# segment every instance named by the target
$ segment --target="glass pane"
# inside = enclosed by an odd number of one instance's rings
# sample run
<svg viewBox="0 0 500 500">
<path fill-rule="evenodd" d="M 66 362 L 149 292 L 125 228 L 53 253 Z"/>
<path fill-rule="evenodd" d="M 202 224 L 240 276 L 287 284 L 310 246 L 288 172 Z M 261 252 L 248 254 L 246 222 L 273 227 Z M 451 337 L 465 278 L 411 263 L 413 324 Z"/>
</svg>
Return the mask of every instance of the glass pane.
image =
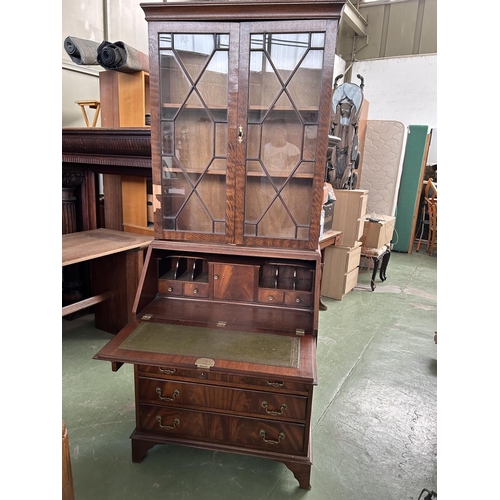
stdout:
<svg viewBox="0 0 500 500">
<path fill-rule="evenodd" d="M 304 126 L 304 145 L 303 158 L 309 160 L 314 160 L 316 156 L 317 131 L 317 126 Z"/>
<path fill-rule="evenodd" d="M 323 56 L 323 51 L 314 50 L 308 53 L 289 82 L 287 86 L 288 91 L 292 100 L 298 108 L 304 110 L 317 109 L 319 105 L 321 85 L 321 71 Z M 308 91 L 304 92 L 305 87 Z"/>
<path fill-rule="evenodd" d="M 227 123 L 215 123 L 216 130 L 216 134 L 215 155 L 218 156 L 227 156 Z"/>
<path fill-rule="evenodd" d="M 311 46 L 313 47 L 320 48 L 324 48 L 325 38 L 325 34 L 323 33 L 312 33 L 311 36 Z"/>
<path fill-rule="evenodd" d="M 282 90 L 283 86 L 274 72 L 263 71 L 264 60 L 268 58 L 261 52 L 251 52 L 251 61 L 249 100 L 250 107 L 267 110 L 277 98 Z"/>
<path fill-rule="evenodd" d="M 168 155 L 174 155 L 174 127 L 173 122 L 162 122 L 162 153 Z"/>
<path fill-rule="evenodd" d="M 288 175 L 296 167 L 301 157 L 301 135 L 302 127 L 299 120 L 290 118 L 288 121 L 282 118 L 274 119 L 271 117 L 263 123 L 262 132 L 262 156 L 263 163 L 267 171 L 272 174 L 282 173 L 280 174 Z M 298 136 L 297 132 L 301 133 Z"/>
<path fill-rule="evenodd" d="M 215 47 L 215 35 L 207 34 L 174 34 L 174 47 L 179 59 L 186 70 L 192 81 L 196 81 L 207 63 Z"/>
<path fill-rule="evenodd" d="M 168 230 L 225 234 L 227 152 L 228 52 L 229 38 L 228 34 L 161 34 L 160 69 L 162 109 L 161 120 L 162 142 L 162 197 L 163 229 Z"/>
<path fill-rule="evenodd" d="M 313 181 L 316 164 L 316 148 L 318 129 L 319 104 L 322 85 L 321 76 L 325 38 L 325 33 L 265 33 L 251 35 L 249 90 L 249 110 L 247 128 L 245 215 L 244 232 L 245 236 L 288 238 L 305 240 L 309 238 Z"/>
<path fill-rule="evenodd" d="M 228 52 L 219 51 L 215 53 L 208 66 L 201 77 L 197 85 L 197 88 L 205 104 L 209 107 L 227 107 L 228 83 L 227 75 L 228 73 Z"/>
</svg>

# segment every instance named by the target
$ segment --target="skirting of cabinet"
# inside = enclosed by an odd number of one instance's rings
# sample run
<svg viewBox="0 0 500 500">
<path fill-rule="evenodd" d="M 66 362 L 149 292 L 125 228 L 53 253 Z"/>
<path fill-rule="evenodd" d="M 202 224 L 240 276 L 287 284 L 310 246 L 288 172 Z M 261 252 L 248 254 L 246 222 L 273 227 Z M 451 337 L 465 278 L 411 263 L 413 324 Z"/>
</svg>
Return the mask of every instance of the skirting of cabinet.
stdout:
<svg viewBox="0 0 500 500">
<path fill-rule="evenodd" d="M 283 454 L 277 453 L 273 450 L 265 451 L 257 449 L 253 450 L 247 447 L 243 448 L 226 444 L 222 444 L 211 442 L 206 442 L 190 439 L 183 439 L 172 436 L 168 436 L 154 435 L 149 432 L 143 432 L 136 430 L 130 436 L 132 444 L 132 461 L 135 463 L 141 463 L 146 457 L 148 451 L 154 446 L 158 444 L 172 444 L 216 451 L 233 453 L 253 456 L 278 461 L 282 463 L 291 471 L 298 482 L 301 489 L 311 489 L 310 478 L 312 460 L 311 437 L 308 440 L 307 454 L 303 457 L 295 454 Z"/>
</svg>

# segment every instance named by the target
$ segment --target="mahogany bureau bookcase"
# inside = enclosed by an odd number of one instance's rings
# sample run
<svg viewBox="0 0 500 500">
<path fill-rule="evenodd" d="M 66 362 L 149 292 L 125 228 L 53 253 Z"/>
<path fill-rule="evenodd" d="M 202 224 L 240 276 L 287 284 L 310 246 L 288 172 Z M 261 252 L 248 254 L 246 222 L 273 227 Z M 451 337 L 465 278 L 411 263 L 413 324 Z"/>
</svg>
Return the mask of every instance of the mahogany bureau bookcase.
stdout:
<svg viewBox="0 0 500 500">
<path fill-rule="evenodd" d="M 256 456 L 281 461 L 293 472 L 301 488 L 309 489 L 312 460 L 311 419 L 313 388 L 317 383 L 316 352 L 320 298 L 321 256 L 318 243 L 331 107 L 333 69 L 337 32 L 343 1 L 309 0 L 141 3 L 149 28 L 152 169 L 153 175 L 154 241 L 149 245 L 133 308 L 133 318 L 94 358 L 111 362 L 114 371 L 124 363 L 134 364 L 136 427 L 131 436 L 133 462 L 142 462 L 152 445 L 169 443 Z"/>
</svg>

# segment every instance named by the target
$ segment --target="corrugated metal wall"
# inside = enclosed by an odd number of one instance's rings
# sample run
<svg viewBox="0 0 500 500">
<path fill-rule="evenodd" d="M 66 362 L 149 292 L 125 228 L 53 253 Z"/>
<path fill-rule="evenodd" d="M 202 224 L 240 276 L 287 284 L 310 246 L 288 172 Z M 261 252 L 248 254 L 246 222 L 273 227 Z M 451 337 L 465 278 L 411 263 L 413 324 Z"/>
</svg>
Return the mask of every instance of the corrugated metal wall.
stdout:
<svg viewBox="0 0 500 500">
<path fill-rule="evenodd" d="M 352 2 L 362 16 L 368 23 L 366 27 L 367 37 L 357 37 L 353 30 L 343 24 L 340 29 L 338 51 L 342 58 L 348 62 L 380 58 L 437 53 L 437 0 L 411 0 L 370 5 L 353 0 Z"/>
</svg>

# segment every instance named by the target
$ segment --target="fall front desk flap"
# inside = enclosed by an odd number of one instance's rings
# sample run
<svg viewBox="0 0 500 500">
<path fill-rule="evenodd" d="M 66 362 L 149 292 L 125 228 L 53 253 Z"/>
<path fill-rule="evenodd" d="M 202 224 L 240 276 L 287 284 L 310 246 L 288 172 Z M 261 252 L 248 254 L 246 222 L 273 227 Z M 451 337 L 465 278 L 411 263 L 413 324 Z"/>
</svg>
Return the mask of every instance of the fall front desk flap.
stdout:
<svg viewBox="0 0 500 500">
<path fill-rule="evenodd" d="M 121 363 L 146 364 L 161 366 L 166 365 L 195 368 L 207 368 L 215 370 L 268 375 L 273 373 L 316 383 L 315 362 L 315 339 L 310 335 L 299 336 L 294 334 L 272 333 L 258 333 L 232 330 L 228 330 L 223 327 L 213 328 L 183 325 L 136 319 L 131 322 L 114 338 L 95 355 L 94 359 L 104 360 Z"/>
</svg>

